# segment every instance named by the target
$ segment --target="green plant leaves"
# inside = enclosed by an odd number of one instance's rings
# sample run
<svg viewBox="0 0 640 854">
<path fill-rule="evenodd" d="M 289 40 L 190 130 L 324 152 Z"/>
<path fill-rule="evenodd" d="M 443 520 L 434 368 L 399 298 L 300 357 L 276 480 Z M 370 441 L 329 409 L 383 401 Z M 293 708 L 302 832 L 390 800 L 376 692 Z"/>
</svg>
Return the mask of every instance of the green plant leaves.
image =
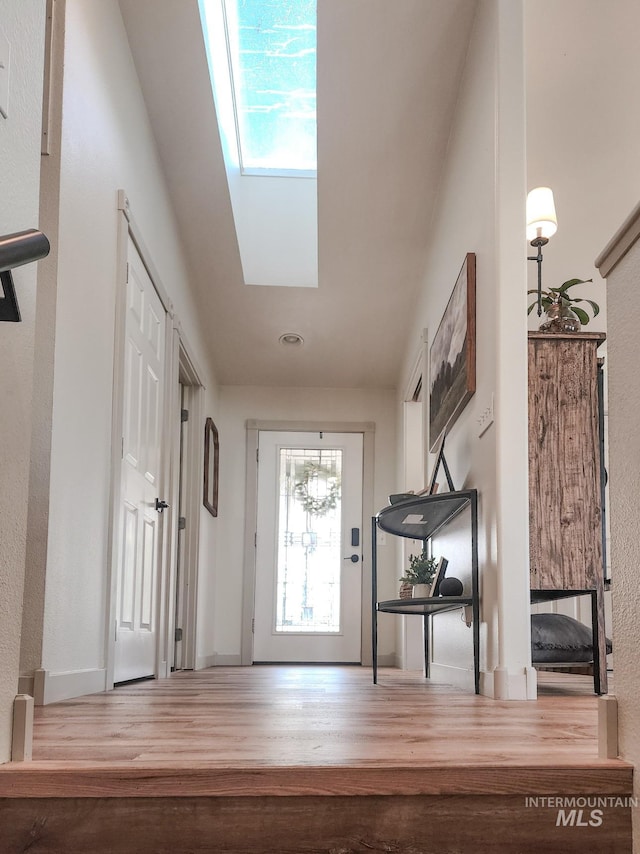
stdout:
<svg viewBox="0 0 640 854">
<path fill-rule="evenodd" d="M 411 555 L 409 558 L 409 567 L 400 581 L 404 581 L 413 585 L 418 584 L 430 584 L 436 572 L 438 562 L 436 558 L 432 557 L 428 557 L 424 552 L 418 555 Z"/>
<path fill-rule="evenodd" d="M 588 315 L 584 310 L 572 305 L 571 309 L 576 315 L 582 324 L 584 325 L 588 324 L 589 320 L 590 319 Z"/>
<path fill-rule="evenodd" d="M 591 279 L 583 280 L 576 278 L 565 281 L 559 288 L 551 290 L 557 290 L 564 293 L 570 288 L 578 284 L 582 284 L 594 281 Z"/>
<path fill-rule="evenodd" d="M 600 312 L 599 305 L 594 301 L 584 298 L 573 297 L 569 295 L 568 291 L 576 285 L 588 283 L 594 281 L 591 279 L 584 280 L 577 278 L 573 278 L 564 282 L 558 287 L 552 287 L 541 291 L 541 306 L 547 312 L 554 302 L 559 302 L 566 306 L 570 306 L 582 324 L 585 325 L 589 323 L 590 318 L 588 314 L 584 309 L 575 307 L 575 303 L 588 303 L 593 313 L 594 319 Z M 537 303 L 537 298 L 528 306 L 527 315 L 529 315 Z M 527 294 L 538 294 L 537 289 L 528 289 Z"/>
<path fill-rule="evenodd" d="M 576 298 L 572 300 L 572 303 L 579 302 L 587 302 L 591 306 L 593 313 L 594 318 L 599 314 L 600 310 L 598 304 L 591 300 L 585 299 Z M 576 307 L 573 307 L 573 310 L 576 311 Z"/>
</svg>

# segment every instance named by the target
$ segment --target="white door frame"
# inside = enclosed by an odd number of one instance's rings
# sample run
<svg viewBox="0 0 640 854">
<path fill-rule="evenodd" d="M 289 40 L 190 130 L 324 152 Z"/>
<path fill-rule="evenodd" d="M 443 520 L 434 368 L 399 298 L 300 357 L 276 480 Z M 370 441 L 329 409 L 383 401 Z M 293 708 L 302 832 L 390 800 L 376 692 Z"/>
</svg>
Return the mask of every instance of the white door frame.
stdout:
<svg viewBox="0 0 640 854">
<path fill-rule="evenodd" d="M 124 190 L 119 190 L 117 200 L 118 220 L 113 393 L 112 422 L 110 507 L 108 523 L 110 532 L 107 559 L 107 592 L 105 638 L 106 662 L 106 689 L 113 688 L 114 678 L 118 567 L 118 512 L 122 476 L 121 471 L 124 375 L 125 361 L 125 328 L 128 242 L 132 240 L 145 266 L 166 313 L 165 368 L 165 389 L 161 451 L 162 463 L 158 496 L 170 496 L 170 507 L 161 516 L 159 534 L 156 609 L 157 640 L 155 677 L 169 676 L 170 646 L 173 642 L 173 615 L 170 605 L 174 582 L 177 538 L 177 494 L 179 474 L 175 459 L 176 437 L 179 427 L 175 417 L 179 375 L 182 364 L 189 371 L 197 390 L 195 397 L 200 409 L 203 389 L 198 378 L 201 374 L 191 354 L 168 294 L 154 265 L 130 210 L 128 198 Z M 189 564 L 191 575 L 197 574 L 199 513 L 193 512 L 194 524 L 189 536 L 191 546 Z M 193 635 L 190 641 L 195 650 L 195 618 L 188 631 Z M 189 472 L 194 468 L 202 463 L 195 459 L 189 462 Z M 193 453 L 195 458 L 202 443 L 193 442 Z M 197 584 L 193 582 L 191 596 L 196 596 Z"/>
<path fill-rule="evenodd" d="M 181 383 L 185 390 L 185 407 L 189 413 L 189 418 L 182 426 L 185 441 L 182 462 L 183 491 L 184 499 L 183 513 L 186 520 L 180 581 L 182 590 L 183 669 L 196 669 L 196 631 L 200 527 L 204 454 L 203 418 L 204 404 L 204 387 L 199 379 L 201 375 L 177 328 L 175 332 L 177 340 L 177 375 L 171 391 L 175 404 L 173 409 L 174 421 L 177 427 L 172 453 L 171 486 L 172 505 L 175 509 L 172 529 L 173 539 L 167 589 L 167 643 L 165 657 L 169 675 L 174 652 L 175 614 L 175 605 L 177 593 L 175 589 L 178 539 L 178 511 L 180 504 L 180 423 L 175 421 L 175 414 L 180 407 L 179 387 Z"/>
<path fill-rule="evenodd" d="M 252 623 L 254 611 L 256 564 L 257 496 L 258 468 L 258 437 L 260 431 L 295 432 L 363 433 L 363 491 L 362 498 L 363 516 L 361 528 L 362 536 L 362 628 L 361 646 L 363 665 L 371 665 L 371 540 L 371 519 L 375 512 L 373 491 L 374 479 L 374 454 L 375 422 L 291 421 L 265 421 L 249 419 L 246 423 L 246 477 L 245 492 L 246 498 L 244 544 L 243 589 L 241 645 L 241 665 L 253 664 L 253 640 Z"/>
</svg>

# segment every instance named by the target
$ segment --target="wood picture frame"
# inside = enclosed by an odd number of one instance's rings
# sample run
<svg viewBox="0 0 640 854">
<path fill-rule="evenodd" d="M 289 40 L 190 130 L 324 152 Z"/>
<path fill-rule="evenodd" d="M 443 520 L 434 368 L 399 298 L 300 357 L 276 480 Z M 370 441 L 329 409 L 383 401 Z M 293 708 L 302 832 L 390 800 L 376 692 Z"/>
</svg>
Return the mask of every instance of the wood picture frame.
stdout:
<svg viewBox="0 0 640 854">
<path fill-rule="evenodd" d="M 219 454 L 219 440 L 218 431 L 212 419 L 208 417 L 205 422 L 204 441 L 204 470 L 203 493 L 203 504 L 213 517 L 217 517 L 218 511 Z"/>
<path fill-rule="evenodd" d="M 441 582 L 445 577 L 448 561 L 445 557 L 440 557 L 436 570 L 436 573 L 433 579 L 429 593 L 429 598 L 437 597 L 439 594 L 439 589 Z"/>
<path fill-rule="evenodd" d="M 476 382 L 476 253 L 467 253 L 430 349 L 429 359 L 430 375 L 429 420 L 430 453 L 436 449 L 442 436 L 447 433 L 475 392 Z"/>
</svg>

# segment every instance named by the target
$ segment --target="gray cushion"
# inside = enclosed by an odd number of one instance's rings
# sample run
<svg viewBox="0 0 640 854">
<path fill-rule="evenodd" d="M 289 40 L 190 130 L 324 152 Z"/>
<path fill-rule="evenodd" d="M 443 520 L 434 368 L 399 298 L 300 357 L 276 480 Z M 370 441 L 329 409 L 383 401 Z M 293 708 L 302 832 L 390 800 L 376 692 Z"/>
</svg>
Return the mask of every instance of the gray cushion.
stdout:
<svg viewBox="0 0 640 854">
<path fill-rule="evenodd" d="M 593 657 L 591 628 L 572 618 L 561 614 L 543 614 L 531 614 L 531 629 L 532 663 L 574 662 L 591 662 Z M 607 653 L 612 651 L 611 640 L 606 639 Z"/>
</svg>

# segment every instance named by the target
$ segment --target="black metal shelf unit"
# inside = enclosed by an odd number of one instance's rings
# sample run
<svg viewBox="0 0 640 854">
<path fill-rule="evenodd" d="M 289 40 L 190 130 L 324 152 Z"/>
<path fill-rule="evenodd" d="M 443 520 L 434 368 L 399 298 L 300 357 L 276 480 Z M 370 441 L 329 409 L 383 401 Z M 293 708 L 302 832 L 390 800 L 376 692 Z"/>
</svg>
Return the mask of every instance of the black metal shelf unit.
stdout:
<svg viewBox="0 0 640 854">
<path fill-rule="evenodd" d="M 379 612 L 423 615 L 424 625 L 425 675 L 429 678 L 430 662 L 429 646 L 430 620 L 432 615 L 471 606 L 472 620 L 475 694 L 479 693 L 480 681 L 479 658 L 479 636 L 480 632 L 479 611 L 478 551 L 478 490 L 471 489 L 432 495 L 415 496 L 383 508 L 372 520 L 372 642 L 373 682 L 377 684 L 377 616 Z M 423 541 L 423 549 L 426 543 L 468 507 L 470 511 L 471 560 L 471 596 L 441 597 L 377 601 L 377 529 L 393 535 Z"/>
</svg>

